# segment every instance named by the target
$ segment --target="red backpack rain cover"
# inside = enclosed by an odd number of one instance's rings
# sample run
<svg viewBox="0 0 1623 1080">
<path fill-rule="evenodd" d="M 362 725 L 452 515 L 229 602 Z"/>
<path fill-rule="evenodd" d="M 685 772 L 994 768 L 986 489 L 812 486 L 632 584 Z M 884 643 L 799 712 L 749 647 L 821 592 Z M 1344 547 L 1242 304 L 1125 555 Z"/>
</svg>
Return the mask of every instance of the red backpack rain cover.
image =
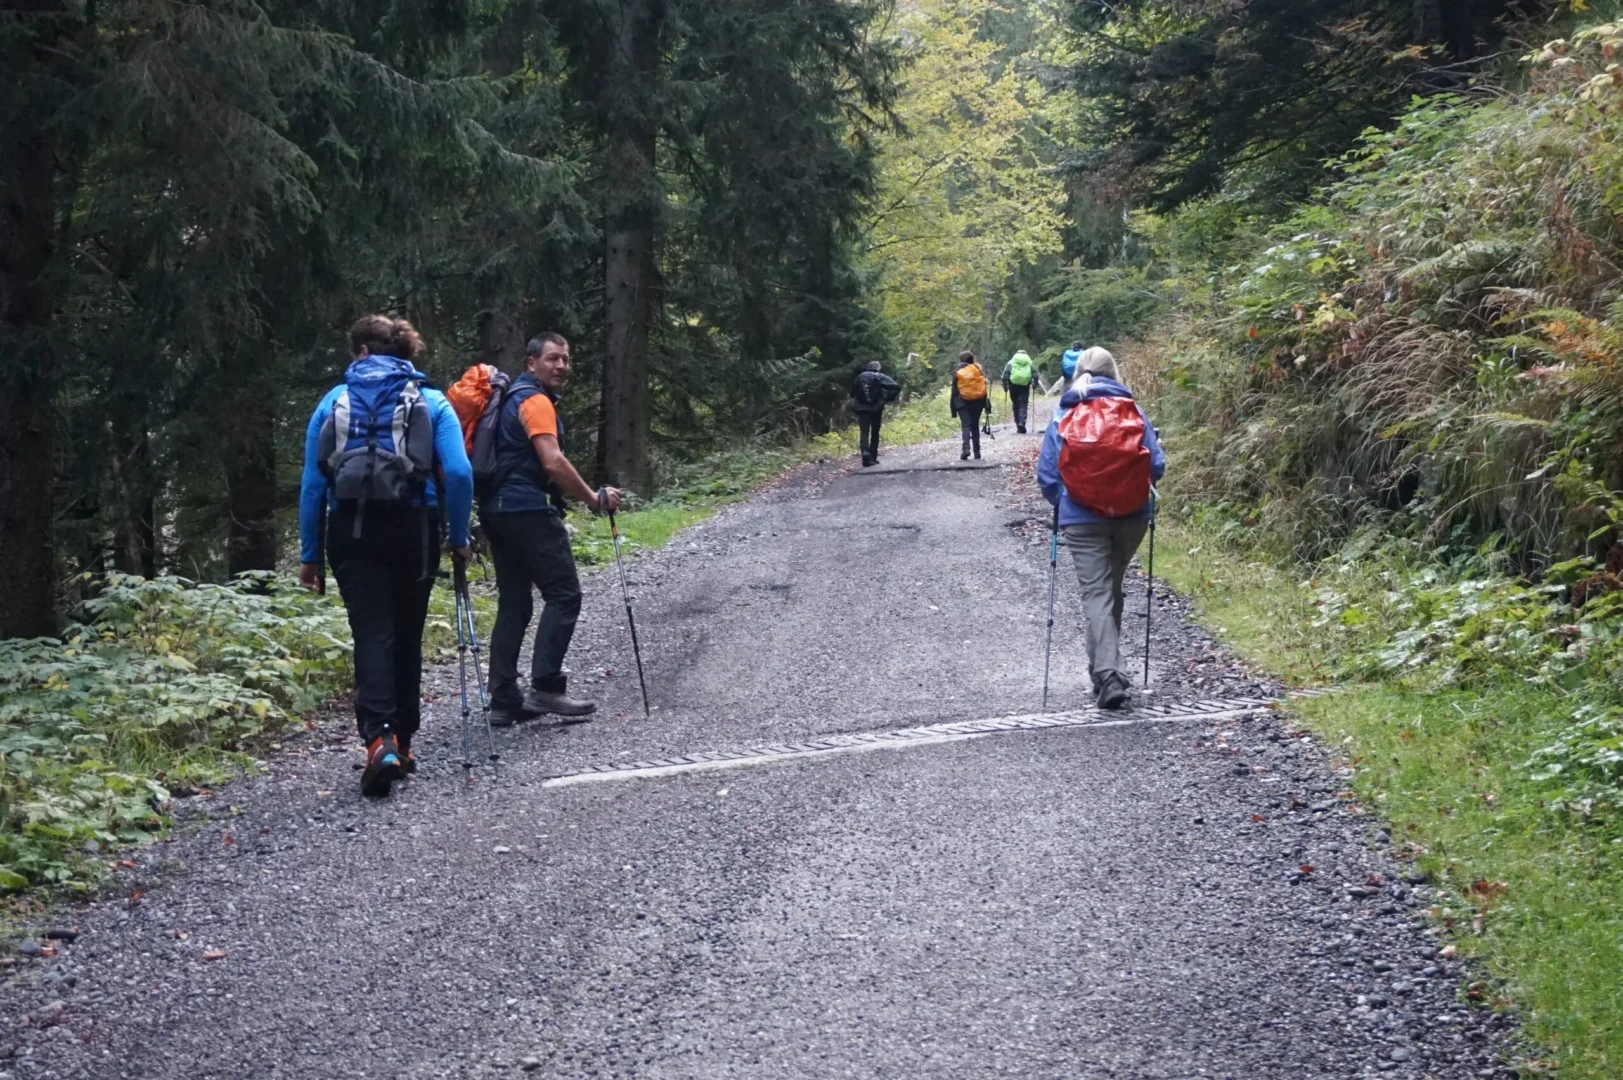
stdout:
<svg viewBox="0 0 1623 1080">
<path fill-rule="evenodd" d="M 1132 398 L 1106 396 L 1084 401 L 1069 411 L 1057 426 L 1060 439 L 1059 474 L 1066 493 L 1073 502 L 1105 518 L 1122 518 L 1140 509 L 1149 498 L 1151 489 L 1151 454 L 1143 444 L 1145 422 Z"/>
</svg>

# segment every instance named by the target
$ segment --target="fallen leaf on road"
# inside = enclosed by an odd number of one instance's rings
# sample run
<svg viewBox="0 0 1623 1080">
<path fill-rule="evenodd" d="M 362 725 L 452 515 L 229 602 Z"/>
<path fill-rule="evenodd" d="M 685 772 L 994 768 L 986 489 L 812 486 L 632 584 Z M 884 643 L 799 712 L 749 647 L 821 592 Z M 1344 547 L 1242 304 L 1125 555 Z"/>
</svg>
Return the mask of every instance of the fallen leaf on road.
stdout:
<svg viewBox="0 0 1623 1080">
<path fill-rule="evenodd" d="M 217 949 L 207 951 L 201 954 L 201 959 L 205 961 L 213 961 L 225 958 L 228 953 L 224 950 Z"/>
</svg>

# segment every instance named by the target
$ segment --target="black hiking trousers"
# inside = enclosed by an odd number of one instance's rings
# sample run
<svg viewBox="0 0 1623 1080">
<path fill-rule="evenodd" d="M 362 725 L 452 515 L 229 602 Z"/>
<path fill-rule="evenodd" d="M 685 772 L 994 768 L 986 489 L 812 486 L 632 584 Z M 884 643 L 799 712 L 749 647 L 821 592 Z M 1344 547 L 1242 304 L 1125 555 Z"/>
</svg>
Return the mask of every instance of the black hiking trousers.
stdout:
<svg viewBox="0 0 1623 1080">
<path fill-rule="evenodd" d="M 981 457 L 980 441 L 981 415 L 987 408 L 987 402 L 982 400 L 961 403 L 958 412 L 962 435 L 962 454 L 967 455 L 973 453 L 973 457 L 977 459 Z"/>
<path fill-rule="evenodd" d="M 1007 388 L 1014 420 L 1018 431 L 1022 433 L 1026 430 L 1031 389 L 1030 385 L 1019 385 L 1009 384 Z"/>
<path fill-rule="evenodd" d="M 354 704 L 359 735 L 366 744 L 387 733 L 409 740 L 421 723 L 422 635 L 440 557 L 439 514 L 433 509 L 371 505 L 364 512 L 360 537 L 355 537 L 355 507 L 340 505 L 329 518 L 327 530 L 328 555 L 345 605 L 352 634 L 355 681 Z"/>
<path fill-rule="evenodd" d="M 524 695 L 518 683 L 519 654 L 533 613 L 532 589 L 540 589 L 544 605 L 535 637 L 530 673 L 530 686 L 540 692 L 563 693 L 568 689 L 563 664 L 581 611 L 582 591 L 563 516 L 553 509 L 532 511 L 480 513 L 480 521 L 490 546 L 497 577 L 498 611 L 489 644 L 489 695 L 492 706 L 518 708 Z"/>
<path fill-rule="evenodd" d="M 859 426 L 859 447 L 863 465 L 878 461 L 879 453 L 880 431 L 882 420 L 882 409 L 872 411 L 858 411 L 856 415 Z"/>
</svg>

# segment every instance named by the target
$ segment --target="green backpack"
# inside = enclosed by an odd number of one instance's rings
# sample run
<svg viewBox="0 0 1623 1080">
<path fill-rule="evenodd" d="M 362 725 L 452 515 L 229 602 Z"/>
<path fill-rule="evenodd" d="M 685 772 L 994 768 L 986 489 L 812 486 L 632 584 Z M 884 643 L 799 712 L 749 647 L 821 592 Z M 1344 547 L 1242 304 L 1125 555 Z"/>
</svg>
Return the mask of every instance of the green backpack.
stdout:
<svg viewBox="0 0 1623 1080">
<path fill-rule="evenodd" d="M 1012 385 L 1029 386 L 1033 378 L 1033 362 L 1027 353 L 1022 350 L 1015 353 L 1010 362 L 1009 373 L 1009 380 Z"/>
</svg>

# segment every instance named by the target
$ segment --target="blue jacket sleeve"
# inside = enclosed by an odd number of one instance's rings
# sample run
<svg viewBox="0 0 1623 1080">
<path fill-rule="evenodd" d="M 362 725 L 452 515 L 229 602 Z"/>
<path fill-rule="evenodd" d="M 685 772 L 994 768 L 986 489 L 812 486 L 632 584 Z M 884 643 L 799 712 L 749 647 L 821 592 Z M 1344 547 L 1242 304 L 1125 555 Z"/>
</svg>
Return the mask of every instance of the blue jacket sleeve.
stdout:
<svg viewBox="0 0 1623 1080">
<path fill-rule="evenodd" d="M 1057 421 L 1052 419 L 1045 433 L 1042 447 L 1037 465 L 1036 474 L 1040 489 L 1044 497 L 1051 505 L 1058 506 L 1061 492 L 1061 484 L 1058 465 L 1060 442 L 1057 430 Z"/>
<path fill-rule="evenodd" d="M 1154 425 L 1147 418 L 1140 406 L 1139 411 L 1144 420 L 1145 427 L 1142 443 L 1151 453 L 1151 462 L 1152 480 L 1156 482 L 1160 481 L 1164 475 L 1166 466 L 1166 460 L 1164 451 L 1160 444 Z"/>
<path fill-rule="evenodd" d="M 321 523 L 326 511 L 328 485 L 318 460 L 320 431 L 332 411 L 333 402 L 340 388 L 334 388 L 322 400 L 314 411 L 307 426 L 299 503 L 300 563 L 321 563 L 324 557 L 321 545 Z"/>
<path fill-rule="evenodd" d="M 466 454 L 461 427 L 453 408 L 443 394 L 428 391 L 424 397 L 431 403 L 436 459 L 443 478 L 442 506 L 446 515 L 450 544 L 456 548 L 469 543 L 469 530 L 473 499 L 473 487 L 471 466 Z"/>
</svg>

